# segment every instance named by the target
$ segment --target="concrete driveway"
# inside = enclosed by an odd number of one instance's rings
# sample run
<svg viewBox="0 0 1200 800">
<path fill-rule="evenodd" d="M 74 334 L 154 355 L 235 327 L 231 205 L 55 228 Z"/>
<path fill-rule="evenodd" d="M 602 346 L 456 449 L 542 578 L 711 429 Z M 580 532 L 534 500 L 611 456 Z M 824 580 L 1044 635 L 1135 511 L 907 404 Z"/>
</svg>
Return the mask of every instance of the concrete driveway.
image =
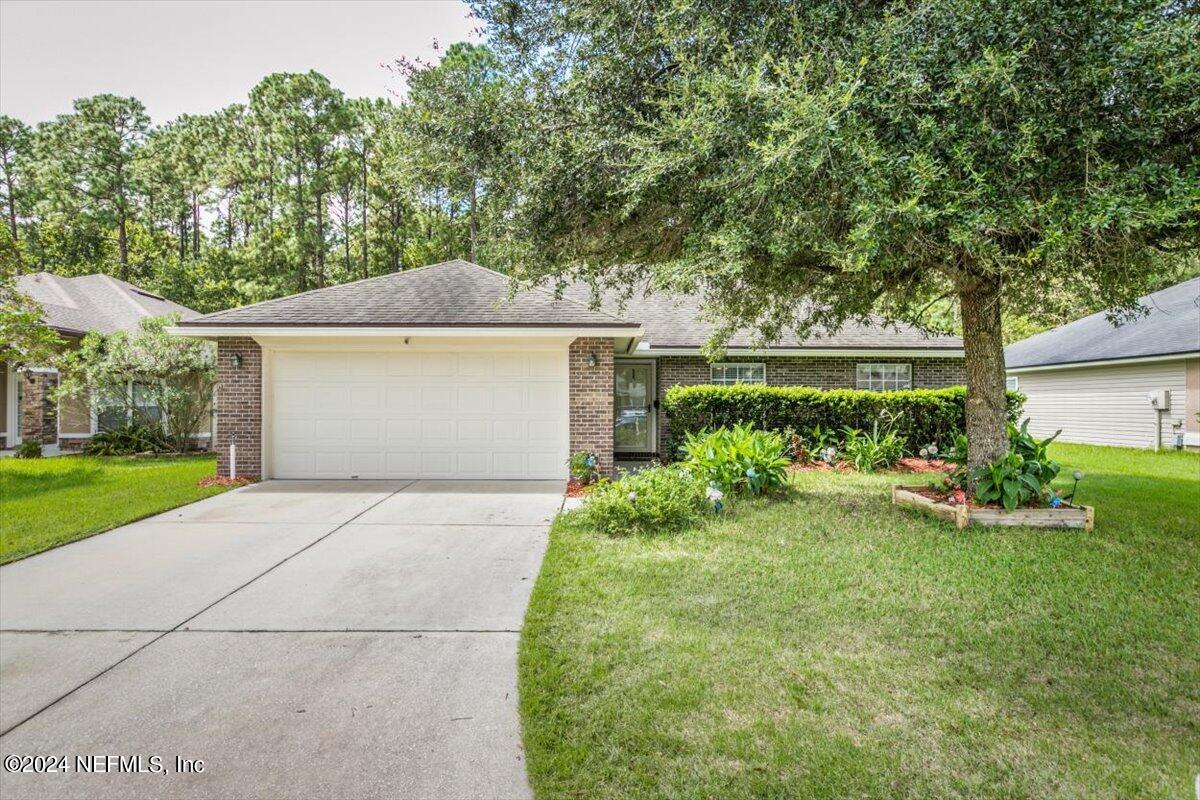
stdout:
<svg viewBox="0 0 1200 800">
<path fill-rule="evenodd" d="M 562 504 L 562 482 L 366 481 L 322 482 L 276 481 L 237 490 L 0 568 L 0 756 L 66 757 L 66 774 L 0 773 L 0 793 L 7 799 L 27 797 L 382 798 L 514 798 L 528 796 L 517 711 L 516 664 L 518 633 L 545 548 L 549 524 Z M 203 772 L 186 766 L 203 760 Z"/>
</svg>

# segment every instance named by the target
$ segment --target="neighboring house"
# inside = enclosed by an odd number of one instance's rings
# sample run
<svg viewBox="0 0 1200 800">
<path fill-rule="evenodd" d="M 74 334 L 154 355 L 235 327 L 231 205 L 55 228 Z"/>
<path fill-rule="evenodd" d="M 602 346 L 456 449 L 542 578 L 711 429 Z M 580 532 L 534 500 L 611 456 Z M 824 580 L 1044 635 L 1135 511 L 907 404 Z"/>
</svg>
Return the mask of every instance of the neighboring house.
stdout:
<svg viewBox="0 0 1200 800">
<path fill-rule="evenodd" d="M 42 272 L 18 276 L 16 289 L 34 300 L 41 306 L 43 322 L 61 335 L 68 348 L 75 347 L 88 332 L 106 333 L 137 330 L 141 319 L 179 313 L 184 319 L 196 317 L 198 313 L 145 290 L 103 274 L 97 274 L 68 278 Z M 127 405 L 106 405 L 86 397 L 70 398 L 57 405 L 49 398 L 59 379 L 57 368 L 30 365 L 19 371 L 0 361 L 5 380 L 0 416 L 2 446 L 11 448 L 26 440 L 40 441 L 44 445 L 72 449 L 80 447 L 98 430 L 122 424 Z M 131 384 L 129 389 L 136 404 L 139 395 L 139 385 Z"/>
<path fill-rule="evenodd" d="M 219 473 L 229 475 L 231 443 L 237 473 L 272 478 L 565 478 L 569 453 L 585 450 L 597 453 L 606 472 L 617 458 L 659 454 L 667 421 L 658 409 L 662 392 L 674 385 L 739 382 L 863 389 L 936 388 L 963 382 L 962 341 L 949 337 L 930 337 L 910 328 L 848 326 L 834 336 L 802 342 L 790 338 L 766 351 L 751 351 L 746 337 L 734 337 L 725 361 L 710 365 L 699 353 L 710 333 L 693 298 L 635 297 L 622 308 L 592 309 L 581 291 L 562 297 L 533 288 L 510 295 L 510 279 L 478 265 L 456 260 L 207 315 L 181 323 L 173 332 L 218 342 L 217 443 Z"/>
<path fill-rule="evenodd" d="M 1146 296 L 1138 301 L 1148 313 L 1134 320 L 1114 327 L 1103 311 L 1009 346 L 1005 351 L 1009 388 L 1016 388 L 1028 397 L 1025 408 L 1033 432 L 1048 436 L 1061 428 L 1061 441 L 1148 448 L 1177 446 L 1200 447 L 1200 310 L 1200 277 Z"/>
</svg>

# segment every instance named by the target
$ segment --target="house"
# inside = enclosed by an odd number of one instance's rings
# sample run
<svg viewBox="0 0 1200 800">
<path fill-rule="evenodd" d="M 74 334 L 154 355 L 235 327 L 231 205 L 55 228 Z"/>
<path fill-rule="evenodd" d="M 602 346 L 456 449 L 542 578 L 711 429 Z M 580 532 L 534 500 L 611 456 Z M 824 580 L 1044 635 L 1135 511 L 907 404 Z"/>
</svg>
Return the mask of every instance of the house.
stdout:
<svg viewBox="0 0 1200 800">
<path fill-rule="evenodd" d="M 659 454 L 666 424 L 658 400 L 673 385 L 738 382 L 876 389 L 942 387 L 963 382 L 962 343 L 958 338 L 928 336 L 914 329 L 849 325 L 837 334 L 810 341 L 787 339 L 766 351 L 751 351 L 747 337 L 734 337 L 726 361 L 711 365 L 699 354 L 711 328 L 699 318 L 697 300 L 659 295 L 632 298 L 623 308 L 606 302 L 596 309 L 575 291 L 563 295 L 534 287 L 512 294 L 508 277 L 471 263 L 455 260 L 220 312 L 182 322 L 172 332 L 218 342 L 217 445 L 219 472 L 278 478 L 565 478 L 569 453 L 594 451 L 607 471 L 617 458 Z"/>
<path fill-rule="evenodd" d="M 1181 446 L 1200 447 L 1200 303 L 1200 277 L 1143 297 L 1138 301 L 1147 313 L 1126 323 L 1114 326 L 1103 311 L 1009 346 L 1005 353 L 1009 386 L 1027 395 L 1025 410 L 1031 421 L 1030 430 L 1045 437 L 1061 429 L 1061 441 L 1146 448 Z"/>
<path fill-rule="evenodd" d="M 138 287 L 103 274 L 67 277 L 41 272 L 19 276 L 16 281 L 17 290 L 35 300 L 42 309 L 42 321 L 64 339 L 68 348 L 73 347 L 89 332 L 110 333 L 136 330 L 142 318 L 179 314 L 184 319 L 196 317 L 199 313 Z M 58 369 L 46 366 L 27 366 L 20 370 L 0 361 L 5 380 L 0 415 L 4 430 L 0 433 L 0 446 L 11 448 L 24 441 L 35 440 L 47 446 L 76 450 L 100 429 L 121 424 L 126 405 L 106 407 L 85 397 L 67 399 L 56 405 L 49 396 L 59 381 Z M 129 388 L 136 403 L 139 387 L 132 383 Z"/>
</svg>

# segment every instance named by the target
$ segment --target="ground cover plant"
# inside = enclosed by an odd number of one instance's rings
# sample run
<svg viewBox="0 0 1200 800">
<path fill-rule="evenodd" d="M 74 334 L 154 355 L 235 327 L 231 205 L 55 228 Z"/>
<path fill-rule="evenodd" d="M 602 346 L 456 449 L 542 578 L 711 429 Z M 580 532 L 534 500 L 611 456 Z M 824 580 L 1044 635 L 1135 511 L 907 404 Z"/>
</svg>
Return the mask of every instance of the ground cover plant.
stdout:
<svg viewBox="0 0 1200 800">
<path fill-rule="evenodd" d="M 215 474 L 215 459 L 208 455 L 167 458 L 113 458 L 70 456 L 23 461 L 12 459 L 0 459 L 0 564 L 95 534 L 227 490 L 225 486 L 197 486 L 199 479 Z"/>
<path fill-rule="evenodd" d="M 1049 455 L 1063 466 L 1054 486 L 1068 490 L 1074 469 L 1087 472 L 1077 500 L 1098 508 L 1095 531 L 975 528 L 958 531 L 888 504 L 893 475 L 815 472 L 792 475 L 794 491 L 782 500 L 743 500 L 732 515 L 714 515 L 669 537 L 607 537 L 573 514 L 558 519 L 523 629 L 520 656 L 520 701 L 531 782 L 538 797 L 907 798 L 1148 798 L 1190 796 L 1200 744 L 1200 594 L 1200 455 L 1052 444 Z"/>
</svg>

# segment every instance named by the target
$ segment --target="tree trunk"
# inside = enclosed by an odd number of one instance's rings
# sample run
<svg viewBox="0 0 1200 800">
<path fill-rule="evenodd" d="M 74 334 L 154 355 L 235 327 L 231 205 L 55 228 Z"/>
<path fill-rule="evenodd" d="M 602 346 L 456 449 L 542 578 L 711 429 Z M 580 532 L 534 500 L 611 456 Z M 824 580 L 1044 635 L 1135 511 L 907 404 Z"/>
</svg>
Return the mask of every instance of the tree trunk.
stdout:
<svg viewBox="0 0 1200 800">
<path fill-rule="evenodd" d="M 192 191 L 192 258 L 195 259 L 199 257 L 200 245 L 200 212 L 197 193 Z"/>
<path fill-rule="evenodd" d="M 967 392 L 966 405 L 966 434 L 969 442 L 968 465 L 972 468 L 992 463 L 1008 451 L 1006 382 L 1002 332 L 999 281 L 986 279 L 959 286 L 959 296 L 962 318 Z"/>
<path fill-rule="evenodd" d="M 362 186 L 361 225 L 362 229 L 362 276 L 365 280 L 369 276 L 369 246 L 368 215 L 369 196 L 368 173 L 368 163 L 366 143 L 364 143 L 361 174 Z"/>
<path fill-rule="evenodd" d="M 316 220 L 315 235 L 316 239 L 315 262 L 316 279 L 318 288 L 324 288 L 325 284 L 324 268 L 325 264 L 325 241 L 323 221 L 323 195 L 318 188 L 316 202 Z"/>
<path fill-rule="evenodd" d="M 126 215 L 123 210 L 119 212 L 118 225 L 118 241 L 120 268 L 119 273 L 120 280 L 128 281 L 129 277 L 129 257 Z"/>
<path fill-rule="evenodd" d="M 477 212 L 477 181 L 473 176 L 470 183 L 469 212 L 470 261 L 474 263 L 478 263 L 477 252 L 477 235 L 478 231 Z"/>
</svg>

